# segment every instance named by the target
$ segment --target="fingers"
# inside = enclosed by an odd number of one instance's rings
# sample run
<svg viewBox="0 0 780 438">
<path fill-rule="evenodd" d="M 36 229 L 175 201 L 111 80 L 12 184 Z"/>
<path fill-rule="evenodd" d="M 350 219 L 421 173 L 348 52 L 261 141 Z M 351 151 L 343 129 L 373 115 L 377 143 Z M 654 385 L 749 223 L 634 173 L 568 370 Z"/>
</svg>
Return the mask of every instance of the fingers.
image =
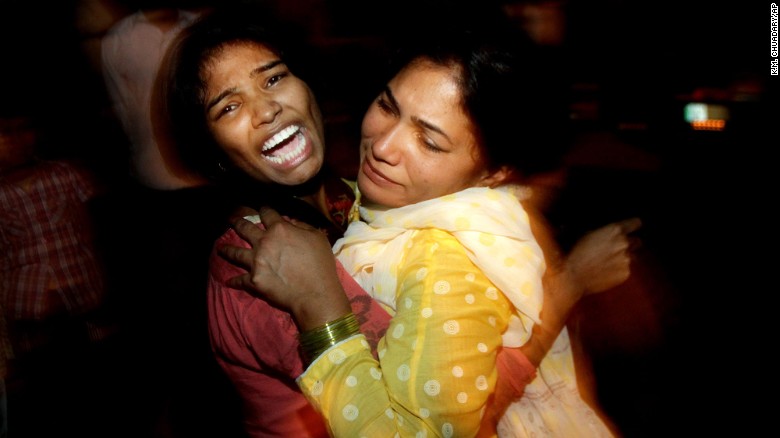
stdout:
<svg viewBox="0 0 780 438">
<path fill-rule="evenodd" d="M 230 262 L 246 269 L 251 269 L 253 258 L 253 254 L 250 249 L 229 245 L 225 245 L 217 247 L 218 254 Z"/>
<path fill-rule="evenodd" d="M 305 222 L 303 222 L 293 218 L 284 217 L 284 219 L 288 221 L 290 223 L 301 229 L 309 231 L 318 231 L 318 229 Z"/>
<path fill-rule="evenodd" d="M 257 210 L 244 206 L 240 206 L 234 211 L 230 217 L 230 221 L 231 223 L 240 218 L 245 218 L 245 217 L 258 215 Z"/>
<path fill-rule="evenodd" d="M 626 250 L 632 252 L 638 250 L 642 245 L 641 239 L 638 237 L 630 235 L 632 233 L 640 229 L 642 225 L 641 219 L 635 217 L 617 223 L 623 236 L 626 240 L 627 246 Z"/>
<path fill-rule="evenodd" d="M 639 250 L 642 246 L 642 240 L 638 237 L 636 237 L 632 236 L 628 238 L 628 251 L 633 252 Z"/>
<path fill-rule="evenodd" d="M 243 274 L 228 279 L 226 282 L 227 286 L 228 286 L 234 289 L 240 289 L 247 290 L 246 286 L 249 282 L 249 274 Z"/>
<path fill-rule="evenodd" d="M 284 222 L 294 225 L 298 228 L 309 231 L 318 231 L 317 228 L 309 224 L 287 216 L 281 216 L 276 210 L 263 205 L 257 213 L 265 229 L 268 230 L 273 225 L 277 223 Z"/>
<path fill-rule="evenodd" d="M 631 266 L 635 251 L 642 242 L 637 236 L 630 234 L 640 229 L 642 222 L 639 218 L 631 218 L 622 221 L 611 223 L 588 233 L 577 241 L 565 260 L 574 276 L 575 281 L 581 284 L 585 294 L 599 293 L 608 290 L 625 282 L 631 276 Z"/>
<path fill-rule="evenodd" d="M 239 236 L 252 246 L 255 246 L 263 236 L 263 222 L 256 224 L 242 217 L 234 219 L 232 226 Z"/>
<path fill-rule="evenodd" d="M 284 220 L 278 213 L 277 211 L 267 206 L 264 206 L 260 208 L 258 213 L 263 224 L 265 224 L 266 228 L 270 228 L 271 226 Z"/>
<path fill-rule="evenodd" d="M 619 252 L 628 252 L 636 250 L 641 247 L 641 241 L 639 237 L 631 235 L 642 227 L 642 223 L 641 219 L 635 217 L 610 224 L 602 228 L 607 234 L 603 236 L 612 241 L 612 249 Z"/>
<path fill-rule="evenodd" d="M 637 231 L 642 225 L 642 220 L 636 217 L 628 219 L 618 222 L 620 228 L 624 234 L 628 234 Z"/>
</svg>

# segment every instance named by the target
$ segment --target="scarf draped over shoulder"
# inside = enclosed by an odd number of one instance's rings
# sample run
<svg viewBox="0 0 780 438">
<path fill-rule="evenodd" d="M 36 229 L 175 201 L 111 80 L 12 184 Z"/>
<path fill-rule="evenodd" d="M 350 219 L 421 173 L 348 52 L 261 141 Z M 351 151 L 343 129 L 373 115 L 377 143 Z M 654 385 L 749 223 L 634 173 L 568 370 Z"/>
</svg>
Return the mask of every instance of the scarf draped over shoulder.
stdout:
<svg viewBox="0 0 780 438">
<path fill-rule="evenodd" d="M 510 321 L 509 328 L 503 337 L 504 345 L 510 347 L 520 346 L 528 341 L 534 323 L 538 323 L 543 298 L 541 278 L 545 268 L 543 253 L 531 231 L 528 215 L 519 201 L 524 198 L 524 188 L 517 186 L 503 186 L 498 188 L 474 187 L 452 194 L 399 208 L 379 209 L 359 205 L 359 190 L 351 215 L 352 221 L 343 237 L 334 244 L 333 251 L 349 273 L 372 297 L 391 309 L 395 309 L 398 266 L 414 234 L 420 230 L 435 228 L 448 232 L 463 245 L 470 259 L 513 304 L 516 310 Z"/>
</svg>

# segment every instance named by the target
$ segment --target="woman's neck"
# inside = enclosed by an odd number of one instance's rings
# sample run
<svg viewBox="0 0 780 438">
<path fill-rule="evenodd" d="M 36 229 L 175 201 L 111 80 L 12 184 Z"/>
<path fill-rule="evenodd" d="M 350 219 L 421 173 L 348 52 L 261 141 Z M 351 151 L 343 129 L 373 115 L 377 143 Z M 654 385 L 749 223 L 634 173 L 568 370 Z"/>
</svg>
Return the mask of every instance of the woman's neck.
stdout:
<svg viewBox="0 0 780 438">
<path fill-rule="evenodd" d="M 320 186 L 316 188 L 315 192 L 294 196 L 298 199 L 310 205 L 318 210 L 324 214 L 328 212 L 326 211 L 325 196 L 325 187 L 323 183 Z"/>
<path fill-rule="evenodd" d="M 315 206 L 317 205 L 317 200 L 323 192 L 326 181 L 330 174 L 330 172 L 323 168 L 313 177 L 301 184 L 292 186 L 286 186 L 284 191 L 296 198 L 307 202 Z"/>
</svg>

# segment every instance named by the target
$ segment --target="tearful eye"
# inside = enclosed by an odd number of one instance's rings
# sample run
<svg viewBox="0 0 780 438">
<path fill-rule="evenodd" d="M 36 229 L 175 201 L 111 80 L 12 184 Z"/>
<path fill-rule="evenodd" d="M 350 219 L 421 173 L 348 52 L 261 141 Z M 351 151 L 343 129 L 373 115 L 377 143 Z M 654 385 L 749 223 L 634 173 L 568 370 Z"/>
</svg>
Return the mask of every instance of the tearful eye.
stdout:
<svg viewBox="0 0 780 438">
<path fill-rule="evenodd" d="M 281 74 L 276 74 L 270 77 L 268 80 L 267 84 L 269 87 L 274 85 L 281 81 L 282 79 L 288 75 L 288 73 L 279 73 Z"/>
<path fill-rule="evenodd" d="M 396 115 L 396 113 L 395 109 L 390 104 L 387 100 L 380 96 L 377 100 L 376 103 L 378 107 L 383 113 Z"/>
<path fill-rule="evenodd" d="M 215 119 L 219 119 L 223 116 L 231 113 L 237 110 L 240 104 L 234 103 L 223 106 L 217 113 Z"/>
<path fill-rule="evenodd" d="M 429 140 L 423 140 L 423 143 L 427 149 L 433 152 L 442 152 L 444 151 L 440 148 L 433 142 Z"/>
</svg>

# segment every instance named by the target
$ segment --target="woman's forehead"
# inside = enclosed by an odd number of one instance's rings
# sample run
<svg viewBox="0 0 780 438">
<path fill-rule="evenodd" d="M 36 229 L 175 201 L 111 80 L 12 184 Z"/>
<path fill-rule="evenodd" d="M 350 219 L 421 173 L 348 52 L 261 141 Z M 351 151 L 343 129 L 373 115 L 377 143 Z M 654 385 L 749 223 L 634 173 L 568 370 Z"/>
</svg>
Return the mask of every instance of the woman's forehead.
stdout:
<svg viewBox="0 0 780 438">
<path fill-rule="evenodd" d="M 280 54 L 271 45 L 253 41 L 238 40 L 226 42 L 219 46 L 209 53 L 205 60 L 206 67 L 210 68 L 214 68 L 219 61 L 223 60 L 227 57 L 240 55 L 261 58 L 281 58 Z"/>
<path fill-rule="evenodd" d="M 237 41 L 226 43 L 217 48 L 204 59 L 200 73 L 201 80 L 206 87 L 210 86 L 213 81 L 236 75 L 242 75 L 248 73 L 264 64 L 268 64 L 280 59 L 279 55 L 270 48 L 260 43 L 254 42 Z M 244 71 L 245 67 L 249 70 Z"/>
</svg>

